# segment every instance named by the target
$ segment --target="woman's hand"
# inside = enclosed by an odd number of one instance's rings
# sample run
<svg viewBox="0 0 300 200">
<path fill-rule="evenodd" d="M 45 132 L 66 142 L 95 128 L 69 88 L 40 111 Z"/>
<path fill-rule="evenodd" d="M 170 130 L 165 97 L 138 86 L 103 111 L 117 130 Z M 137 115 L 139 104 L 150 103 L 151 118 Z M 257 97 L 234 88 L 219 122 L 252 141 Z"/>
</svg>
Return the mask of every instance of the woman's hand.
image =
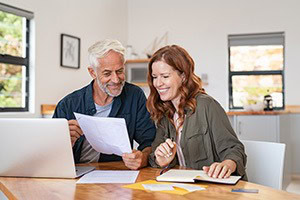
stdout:
<svg viewBox="0 0 300 200">
<path fill-rule="evenodd" d="M 154 153 L 156 158 L 156 162 L 160 167 L 164 167 L 168 165 L 174 158 L 176 154 L 176 144 L 174 141 L 173 143 L 171 139 L 166 139 L 166 141 L 165 142 L 160 144 L 156 149 Z"/>
<path fill-rule="evenodd" d="M 204 166 L 203 168 L 204 172 L 208 174 L 208 176 L 215 178 L 228 178 L 231 174 L 231 173 L 235 172 L 236 168 L 236 164 L 234 161 L 230 160 L 224 160 L 224 161 L 220 163 L 216 162 L 212 164 L 208 167 L 209 166 Z"/>
</svg>

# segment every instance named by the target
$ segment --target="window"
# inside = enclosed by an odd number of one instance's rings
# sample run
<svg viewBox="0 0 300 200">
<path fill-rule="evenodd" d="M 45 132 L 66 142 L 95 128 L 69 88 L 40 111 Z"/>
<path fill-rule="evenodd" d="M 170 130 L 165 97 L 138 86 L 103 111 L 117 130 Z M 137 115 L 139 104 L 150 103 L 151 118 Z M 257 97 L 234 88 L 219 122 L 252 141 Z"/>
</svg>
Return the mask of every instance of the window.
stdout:
<svg viewBox="0 0 300 200">
<path fill-rule="evenodd" d="M 258 102 L 263 102 L 264 96 L 268 94 L 272 96 L 274 109 L 284 109 L 284 35 L 283 31 L 278 33 L 250 34 L 236 35 L 228 35 L 229 57 L 229 109 L 242 109 L 244 105 L 257 103 Z"/>
<path fill-rule="evenodd" d="M 30 45 L 29 41 L 30 25 L 30 21 L 33 17 L 33 13 L 0 3 L 0 112 L 21 111 L 28 111 L 29 107 L 29 51 Z"/>
</svg>

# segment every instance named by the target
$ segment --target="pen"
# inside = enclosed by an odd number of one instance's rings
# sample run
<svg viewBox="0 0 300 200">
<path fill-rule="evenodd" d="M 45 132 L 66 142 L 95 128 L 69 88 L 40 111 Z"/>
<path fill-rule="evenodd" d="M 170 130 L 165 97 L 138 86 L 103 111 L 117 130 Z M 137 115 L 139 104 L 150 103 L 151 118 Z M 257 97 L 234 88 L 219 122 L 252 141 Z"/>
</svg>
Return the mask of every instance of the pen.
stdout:
<svg viewBox="0 0 300 200">
<path fill-rule="evenodd" d="M 167 166 L 163 168 L 160 172 L 160 176 L 161 175 L 166 172 L 170 169 L 168 164 Z"/>
<path fill-rule="evenodd" d="M 174 142 L 175 141 L 174 137 L 171 137 L 171 141 Z"/>
</svg>

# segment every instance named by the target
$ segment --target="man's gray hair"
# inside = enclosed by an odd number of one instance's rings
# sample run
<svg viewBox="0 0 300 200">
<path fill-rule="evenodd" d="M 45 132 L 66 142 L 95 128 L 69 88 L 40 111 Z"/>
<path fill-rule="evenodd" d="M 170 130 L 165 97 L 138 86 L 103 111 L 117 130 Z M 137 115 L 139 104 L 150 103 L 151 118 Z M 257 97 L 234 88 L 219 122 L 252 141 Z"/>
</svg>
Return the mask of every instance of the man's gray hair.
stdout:
<svg viewBox="0 0 300 200">
<path fill-rule="evenodd" d="M 106 56 L 107 53 L 111 50 L 121 54 L 123 58 L 123 59 L 125 63 L 125 59 L 124 57 L 125 53 L 125 49 L 121 43 L 118 40 L 106 39 L 105 40 L 99 41 L 92 45 L 88 50 L 88 55 L 90 66 L 92 66 L 94 68 L 98 67 L 99 61 L 98 63 L 98 59 L 100 59 Z"/>
</svg>

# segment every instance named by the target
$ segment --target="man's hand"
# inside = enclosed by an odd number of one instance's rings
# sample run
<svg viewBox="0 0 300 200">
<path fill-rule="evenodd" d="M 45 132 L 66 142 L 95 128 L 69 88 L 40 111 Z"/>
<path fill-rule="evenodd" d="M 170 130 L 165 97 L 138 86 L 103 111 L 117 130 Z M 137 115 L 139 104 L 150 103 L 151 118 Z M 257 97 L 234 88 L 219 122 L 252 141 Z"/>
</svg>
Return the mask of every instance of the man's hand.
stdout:
<svg viewBox="0 0 300 200">
<path fill-rule="evenodd" d="M 70 134 L 72 146 L 74 146 L 75 143 L 78 138 L 82 135 L 83 135 L 83 132 L 80 127 L 77 121 L 78 120 L 69 120 L 68 122 Z"/>
<path fill-rule="evenodd" d="M 216 162 L 212 164 L 208 167 L 209 166 L 203 166 L 203 169 L 205 173 L 207 173 L 208 176 L 215 178 L 230 178 L 228 177 L 232 174 L 231 173 L 235 172 L 236 168 L 236 164 L 234 161 L 227 159 L 229 160 L 224 160 L 224 161 L 220 163 Z"/>
<path fill-rule="evenodd" d="M 143 151 L 135 150 L 134 149 L 132 153 L 124 153 L 122 156 L 122 158 L 125 164 L 129 169 L 136 170 L 141 168 L 147 166 L 148 162 L 148 158 L 150 153 L 151 153 L 151 147 L 146 147 Z"/>
</svg>

